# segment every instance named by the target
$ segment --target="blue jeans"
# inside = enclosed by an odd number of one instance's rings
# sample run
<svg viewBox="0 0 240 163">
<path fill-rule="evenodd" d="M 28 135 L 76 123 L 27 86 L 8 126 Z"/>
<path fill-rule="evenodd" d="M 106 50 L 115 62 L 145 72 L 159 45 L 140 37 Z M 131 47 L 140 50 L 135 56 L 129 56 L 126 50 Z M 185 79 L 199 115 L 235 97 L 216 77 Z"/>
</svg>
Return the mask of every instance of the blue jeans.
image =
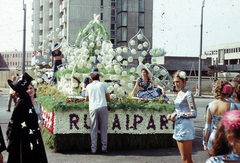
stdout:
<svg viewBox="0 0 240 163">
<path fill-rule="evenodd" d="M 51 87 L 53 83 L 56 84 L 57 84 L 57 80 L 55 76 L 55 72 L 59 69 L 56 67 L 62 64 L 62 61 L 60 60 L 54 60 L 53 65 L 53 78 L 52 76 L 51 85 L 50 83 Z"/>
</svg>

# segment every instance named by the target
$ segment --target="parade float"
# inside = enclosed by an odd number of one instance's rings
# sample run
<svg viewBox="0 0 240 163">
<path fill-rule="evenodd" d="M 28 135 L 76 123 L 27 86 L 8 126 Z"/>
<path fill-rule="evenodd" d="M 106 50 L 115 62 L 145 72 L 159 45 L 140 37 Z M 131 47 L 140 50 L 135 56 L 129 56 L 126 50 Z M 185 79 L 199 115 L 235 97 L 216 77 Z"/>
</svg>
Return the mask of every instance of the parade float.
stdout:
<svg viewBox="0 0 240 163">
<path fill-rule="evenodd" d="M 64 56 L 63 63 L 56 74 L 59 84 L 51 86 L 42 81 L 46 76 L 47 69 L 35 66 L 35 84 L 38 84 L 37 99 L 42 105 L 42 112 L 45 119 L 42 132 L 43 138 L 46 144 L 57 151 L 71 151 L 69 150 L 79 151 L 90 150 L 90 124 L 88 104 L 80 95 L 83 78 L 89 75 L 93 66 L 97 67 L 104 76 L 100 81 L 106 82 L 111 99 L 108 103 L 109 108 L 108 121 L 108 149 L 132 149 L 172 147 L 177 145 L 172 138 L 174 127 L 174 123 L 166 119 L 167 115 L 174 111 L 174 104 L 168 104 L 164 102 L 164 98 L 148 99 L 143 99 L 133 98 L 129 96 L 133 88 L 137 75 L 135 66 L 129 67 L 135 58 L 139 64 L 144 64 L 145 56 L 149 54 L 152 56 L 160 55 L 160 50 L 150 50 L 150 44 L 147 38 L 143 34 L 141 30 L 132 38 L 129 41 L 128 47 L 118 47 L 114 50 L 104 26 L 99 21 L 99 16 L 94 15 L 94 19 L 84 28 L 79 31 L 74 45 L 70 45 L 65 39 L 62 39 L 62 46 L 61 50 Z M 165 68 L 156 64 L 152 64 L 154 57 L 151 63 L 145 62 L 145 64 L 153 73 L 155 82 L 167 89 L 171 87 L 172 81 L 171 77 Z M 60 30 L 57 29 L 50 32 L 46 39 L 51 37 Z M 99 64 L 93 65 L 95 58 L 95 54 L 98 55 Z M 43 61 L 42 66 L 47 64 Z"/>
</svg>

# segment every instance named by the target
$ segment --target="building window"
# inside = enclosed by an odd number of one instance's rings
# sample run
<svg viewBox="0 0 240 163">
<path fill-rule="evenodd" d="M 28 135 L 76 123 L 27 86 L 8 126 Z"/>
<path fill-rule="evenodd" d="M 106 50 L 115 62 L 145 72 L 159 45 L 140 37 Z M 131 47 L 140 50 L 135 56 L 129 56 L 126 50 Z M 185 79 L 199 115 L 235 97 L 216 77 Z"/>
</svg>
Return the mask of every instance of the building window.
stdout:
<svg viewBox="0 0 240 163">
<path fill-rule="evenodd" d="M 18 54 L 18 58 L 20 58 L 20 54 Z"/>
<path fill-rule="evenodd" d="M 17 62 L 15 62 L 16 67 L 17 66 Z"/>
<path fill-rule="evenodd" d="M 144 13 L 139 13 L 139 27 L 144 27 Z"/>
<path fill-rule="evenodd" d="M 14 63 L 13 61 L 13 65 L 14 67 Z"/>
<path fill-rule="evenodd" d="M 122 28 L 122 41 L 127 41 L 127 28 Z"/>
<path fill-rule="evenodd" d="M 128 13 L 124 12 L 122 14 L 122 26 L 127 26 L 127 14 Z"/>
<path fill-rule="evenodd" d="M 118 13 L 122 11 L 122 0 L 118 0 L 117 3 L 118 3 L 117 6 L 118 4 L 117 11 Z"/>
<path fill-rule="evenodd" d="M 17 54 L 15 56 L 17 59 Z"/>
<path fill-rule="evenodd" d="M 122 0 L 122 11 L 127 11 L 127 4 L 128 0 Z"/>
<path fill-rule="evenodd" d="M 20 64 L 20 62 L 18 62 L 18 67 Z"/>
<path fill-rule="evenodd" d="M 122 23 L 122 21 L 121 16 L 122 16 L 120 12 L 117 16 L 117 27 L 120 27 Z"/>
<path fill-rule="evenodd" d="M 10 62 L 10 66 L 12 66 L 12 62 Z"/>
<path fill-rule="evenodd" d="M 111 31 L 111 36 L 115 35 L 115 31 Z"/>
<path fill-rule="evenodd" d="M 111 7 L 115 7 L 115 0 L 111 0 Z"/>
<path fill-rule="evenodd" d="M 101 7 L 101 16 L 100 20 L 103 20 L 103 9 Z"/>
<path fill-rule="evenodd" d="M 101 0 L 101 6 L 103 6 L 103 0 Z"/>
<path fill-rule="evenodd" d="M 117 42 L 120 42 L 121 40 L 121 34 L 122 36 L 121 32 L 121 28 L 118 28 L 117 31 Z"/>
<path fill-rule="evenodd" d="M 10 58 L 12 58 L 12 54 L 10 54 Z"/>
<path fill-rule="evenodd" d="M 139 12 L 144 12 L 144 2 L 145 4 L 144 0 L 139 0 Z"/>
<path fill-rule="evenodd" d="M 115 39 L 113 38 L 112 37 L 111 41 L 114 46 L 115 43 Z"/>
</svg>

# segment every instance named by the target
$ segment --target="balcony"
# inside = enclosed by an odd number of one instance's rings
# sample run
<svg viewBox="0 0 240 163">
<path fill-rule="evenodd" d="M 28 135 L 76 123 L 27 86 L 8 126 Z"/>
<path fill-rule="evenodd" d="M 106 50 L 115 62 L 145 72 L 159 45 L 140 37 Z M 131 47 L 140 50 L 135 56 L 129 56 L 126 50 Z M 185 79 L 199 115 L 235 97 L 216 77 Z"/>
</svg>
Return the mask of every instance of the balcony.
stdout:
<svg viewBox="0 0 240 163">
<path fill-rule="evenodd" d="M 49 16 L 52 16 L 53 14 L 53 9 L 51 8 L 49 8 Z"/>
<path fill-rule="evenodd" d="M 59 26 L 62 26 L 62 18 L 59 18 Z"/>
<path fill-rule="evenodd" d="M 62 3 L 59 7 L 59 12 L 62 13 L 63 11 L 63 7 Z"/>
<path fill-rule="evenodd" d="M 62 35 L 62 37 L 66 37 L 67 35 L 67 30 L 66 29 L 62 29 L 61 33 Z"/>
<path fill-rule="evenodd" d="M 40 7 L 44 6 L 43 5 L 43 0 L 40 0 Z"/>
<path fill-rule="evenodd" d="M 41 34 L 39 37 L 39 42 L 43 42 L 43 36 Z"/>
<path fill-rule="evenodd" d="M 41 24 L 43 23 L 39 24 L 39 30 L 43 30 L 43 24 Z"/>
<path fill-rule="evenodd" d="M 40 11 L 40 16 L 38 17 L 43 18 L 43 11 Z"/>
<path fill-rule="evenodd" d="M 68 8 L 67 7 L 67 0 L 65 0 L 62 2 L 63 8 L 64 9 Z"/>
<path fill-rule="evenodd" d="M 53 21 L 49 21 L 49 28 L 53 28 Z"/>
<path fill-rule="evenodd" d="M 53 0 L 49 0 L 50 5 L 52 2 L 53 4 Z"/>
<path fill-rule="evenodd" d="M 67 21 L 67 15 L 65 13 L 62 17 L 62 23 L 66 23 Z"/>
</svg>

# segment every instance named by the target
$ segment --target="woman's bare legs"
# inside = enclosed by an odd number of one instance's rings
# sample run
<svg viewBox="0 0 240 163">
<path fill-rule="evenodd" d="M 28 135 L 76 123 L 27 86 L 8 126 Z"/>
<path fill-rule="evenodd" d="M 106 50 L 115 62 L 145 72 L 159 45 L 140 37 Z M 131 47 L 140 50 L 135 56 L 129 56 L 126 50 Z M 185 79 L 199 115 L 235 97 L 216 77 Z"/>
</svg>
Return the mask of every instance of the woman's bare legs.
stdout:
<svg viewBox="0 0 240 163">
<path fill-rule="evenodd" d="M 187 140 L 189 141 L 177 141 L 177 144 L 182 157 L 182 162 L 185 163 L 193 163 L 192 158 L 192 140 Z"/>
</svg>

